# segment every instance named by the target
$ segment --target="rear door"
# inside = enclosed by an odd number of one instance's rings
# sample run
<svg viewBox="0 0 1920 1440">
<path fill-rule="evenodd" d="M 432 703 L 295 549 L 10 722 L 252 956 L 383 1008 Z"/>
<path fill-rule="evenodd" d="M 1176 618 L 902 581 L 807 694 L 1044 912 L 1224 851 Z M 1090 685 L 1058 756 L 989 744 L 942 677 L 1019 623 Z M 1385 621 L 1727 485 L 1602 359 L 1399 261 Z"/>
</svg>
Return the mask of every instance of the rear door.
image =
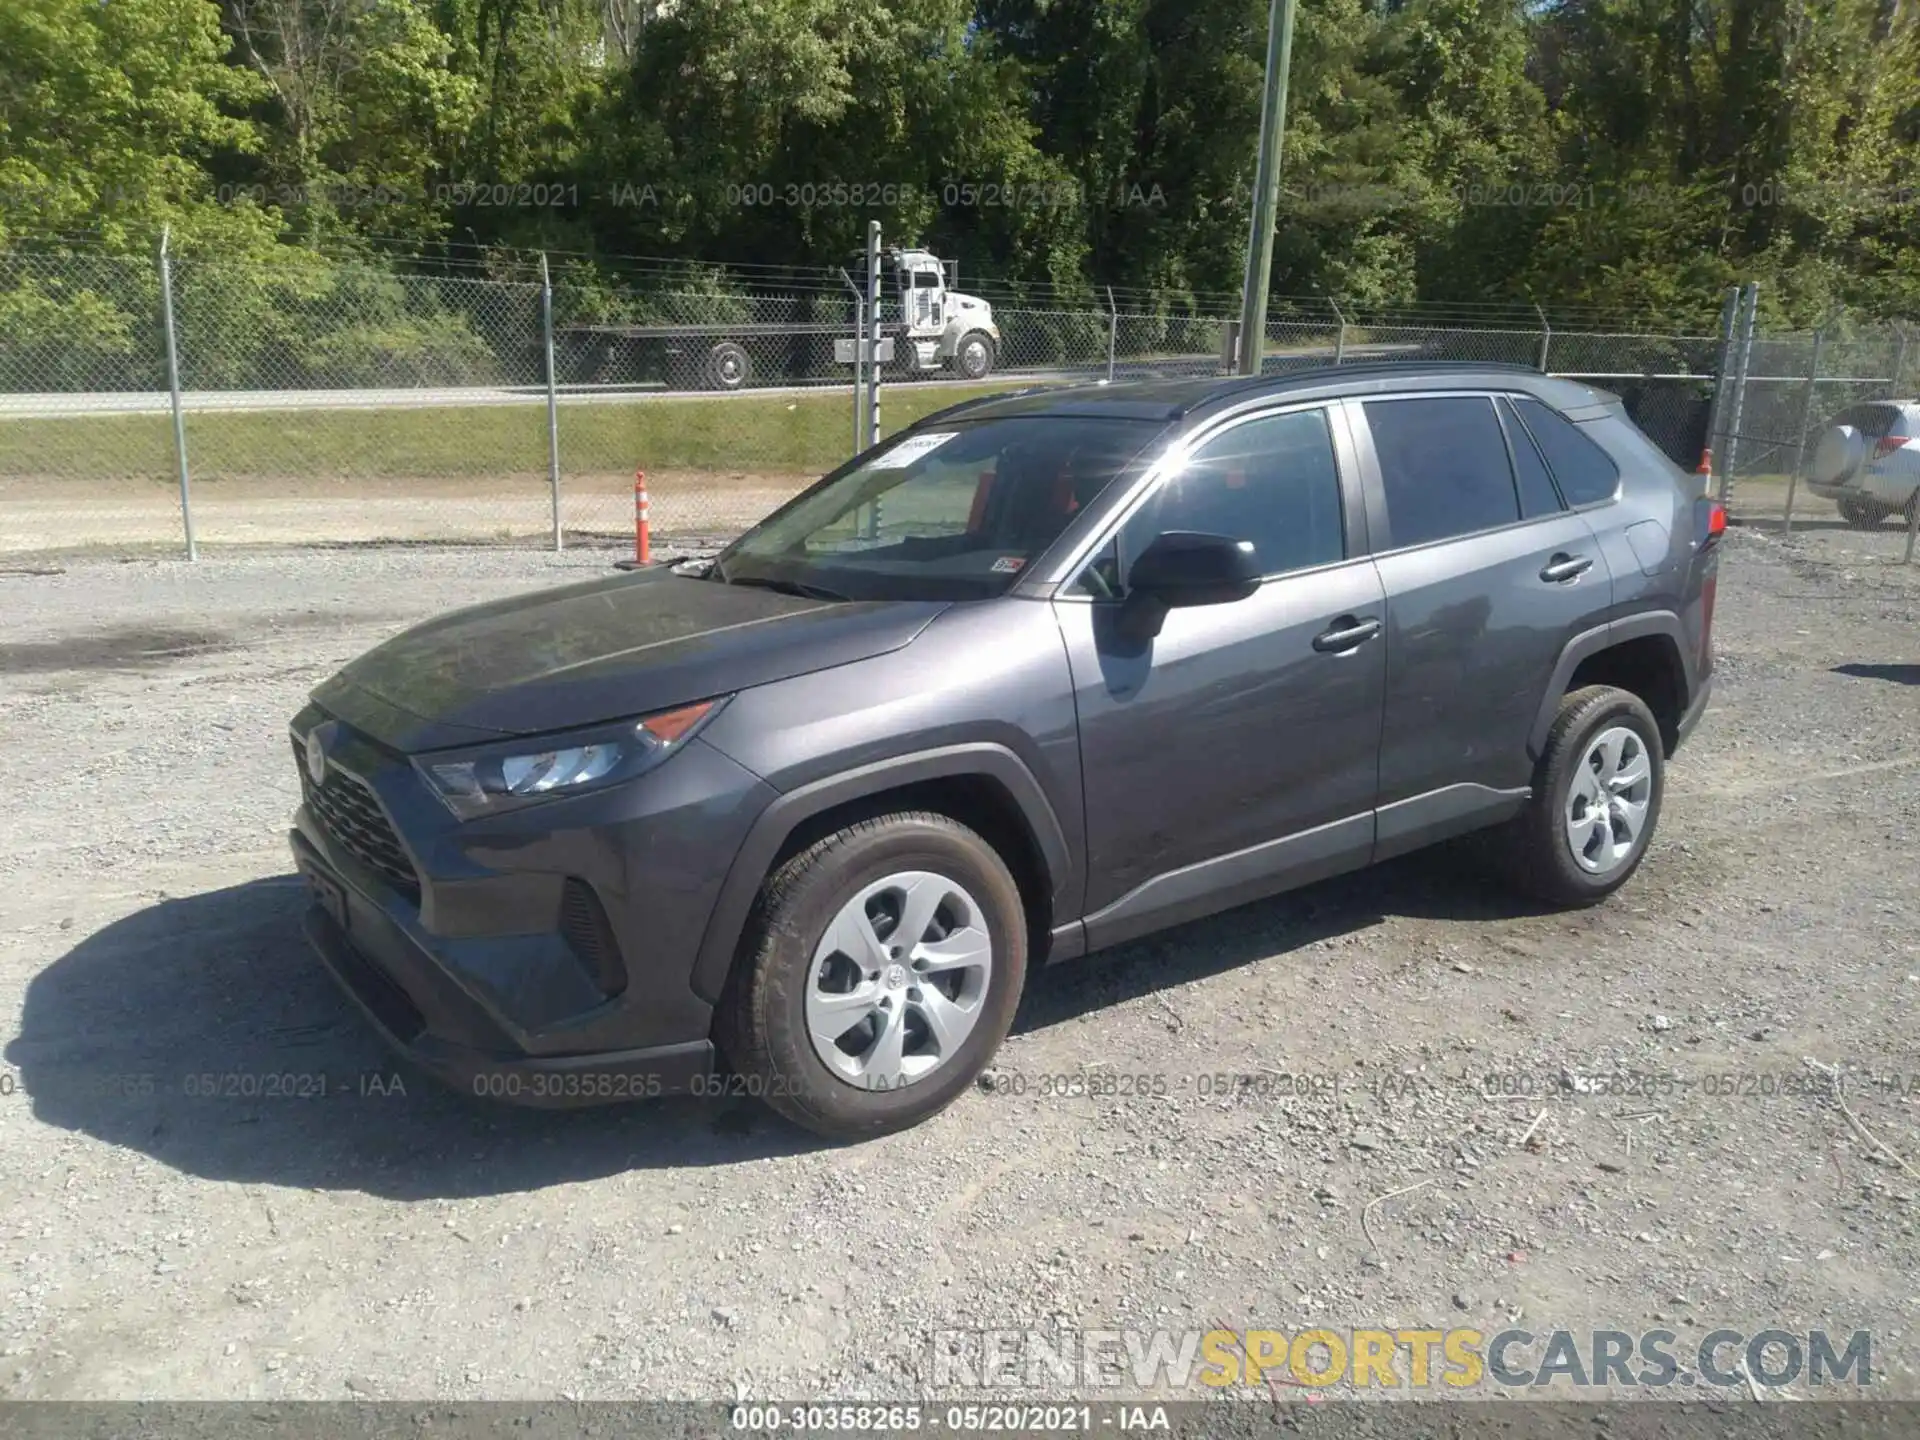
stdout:
<svg viewBox="0 0 1920 1440">
<path fill-rule="evenodd" d="M 1593 531 L 1580 514 L 1569 511 L 1509 402 L 1482 392 L 1347 401 L 1366 490 L 1374 555 L 1386 597 L 1386 681 L 1380 753 L 1377 859 L 1501 818 L 1519 807 L 1531 782 L 1530 732 L 1561 653 L 1574 635 L 1607 623 L 1612 579 Z"/>
</svg>

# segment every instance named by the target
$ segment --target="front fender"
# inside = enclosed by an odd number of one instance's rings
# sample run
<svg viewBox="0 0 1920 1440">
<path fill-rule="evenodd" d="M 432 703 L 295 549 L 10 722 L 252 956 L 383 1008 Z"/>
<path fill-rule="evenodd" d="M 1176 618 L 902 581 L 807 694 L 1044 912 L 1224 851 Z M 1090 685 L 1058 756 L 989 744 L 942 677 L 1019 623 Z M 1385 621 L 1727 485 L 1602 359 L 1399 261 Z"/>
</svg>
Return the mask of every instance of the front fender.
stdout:
<svg viewBox="0 0 1920 1440">
<path fill-rule="evenodd" d="M 1004 789 L 1022 815 L 1045 869 L 1047 887 L 1059 905 L 1069 888 L 1072 865 L 1068 843 L 1059 818 L 1038 780 L 1014 751 L 989 741 L 946 746 L 873 763 L 784 793 L 770 803 L 752 825 L 723 882 L 698 953 L 691 981 L 694 993 L 717 1005 L 758 892 L 783 846 L 801 824 L 835 807 L 918 783 L 962 776 L 984 776 Z"/>
</svg>

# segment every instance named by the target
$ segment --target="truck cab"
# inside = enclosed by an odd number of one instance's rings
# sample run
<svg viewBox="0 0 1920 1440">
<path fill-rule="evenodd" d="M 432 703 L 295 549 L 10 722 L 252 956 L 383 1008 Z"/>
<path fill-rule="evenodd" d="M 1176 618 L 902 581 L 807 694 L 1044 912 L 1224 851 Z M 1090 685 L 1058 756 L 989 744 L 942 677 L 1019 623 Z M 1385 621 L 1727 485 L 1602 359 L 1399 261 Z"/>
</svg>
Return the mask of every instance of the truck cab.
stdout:
<svg viewBox="0 0 1920 1440">
<path fill-rule="evenodd" d="M 883 332 L 895 337 L 895 364 L 911 374 L 946 370 L 963 380 L 985 380 L 995 367 L 1000 336 L 988 302 L 949 288 L 945 264 L 931 252 L 920 249 L 894 249 L 886 252 L 881 317 Z"/>
</svg>

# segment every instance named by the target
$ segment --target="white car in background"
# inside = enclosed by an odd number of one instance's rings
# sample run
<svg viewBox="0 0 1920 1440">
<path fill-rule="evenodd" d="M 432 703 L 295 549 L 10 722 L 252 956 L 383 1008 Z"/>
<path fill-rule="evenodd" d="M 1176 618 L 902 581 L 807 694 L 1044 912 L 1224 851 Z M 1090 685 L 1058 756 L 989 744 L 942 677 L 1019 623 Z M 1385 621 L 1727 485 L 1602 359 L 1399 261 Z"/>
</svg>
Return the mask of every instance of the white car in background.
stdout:
<svg viewBox="0 0 1920 1440">
<path fill-rule="evenodd" d="M 1852 526 L 1866 530 L 1877 527 L 1893 514 L 1906 512 L 1920 488 L 1920 401 L 1881 401 L 1854 405 L 1836 415 L 1815 444 L 1805 477 L 1812 493 L 1834 501 L 1841 516 Z"/>
</svg>

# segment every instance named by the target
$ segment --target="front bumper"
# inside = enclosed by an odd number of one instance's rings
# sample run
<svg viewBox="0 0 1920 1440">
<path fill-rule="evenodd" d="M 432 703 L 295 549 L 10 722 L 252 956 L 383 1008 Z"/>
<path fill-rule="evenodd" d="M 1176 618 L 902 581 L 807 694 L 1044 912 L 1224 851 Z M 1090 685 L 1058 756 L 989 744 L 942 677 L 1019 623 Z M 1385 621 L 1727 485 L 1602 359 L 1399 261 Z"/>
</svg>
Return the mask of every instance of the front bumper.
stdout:
<svg viewBox="0 0 1920 1440">
<path fill-rule="evenodd" d="M 392 1049 L 449 1087 L 463 1093 L 539 1108 L 568 1108 L 686 1092 L 713 1072 L 715 1053 L 710 1041 L 572 1056 L 537 1056 L 483 1051 L 451 1043 L 429 1029 L 430 1021 L 412 1002 L 411 993 L 390 969 L 363 953 L 322 903 L 315 902 L 304 917 L 303 930 L 326 970 Z"/>
<path fill-rule="evenodd" d="M 713 1070 L 712 1005 L 691 988 L 694 961 L 722 879 L 749 826 L 773 794 L 764 783 L 698 739 L 658 769 L 625 785 L 463 824 L 455 820 L 405 759 L 311 707 L 293 725 L 296 752 L 317 729 L 332 779 L 353 787 L 350 809 L 306 778 L 290 841 L 294 860 L 314 894 L 305 932 L 326 968 L 387 1041 L 416 1065 L 466 1093 L 539 1107 L 581 1105 L 687 1091 Z"/>
</svg>

